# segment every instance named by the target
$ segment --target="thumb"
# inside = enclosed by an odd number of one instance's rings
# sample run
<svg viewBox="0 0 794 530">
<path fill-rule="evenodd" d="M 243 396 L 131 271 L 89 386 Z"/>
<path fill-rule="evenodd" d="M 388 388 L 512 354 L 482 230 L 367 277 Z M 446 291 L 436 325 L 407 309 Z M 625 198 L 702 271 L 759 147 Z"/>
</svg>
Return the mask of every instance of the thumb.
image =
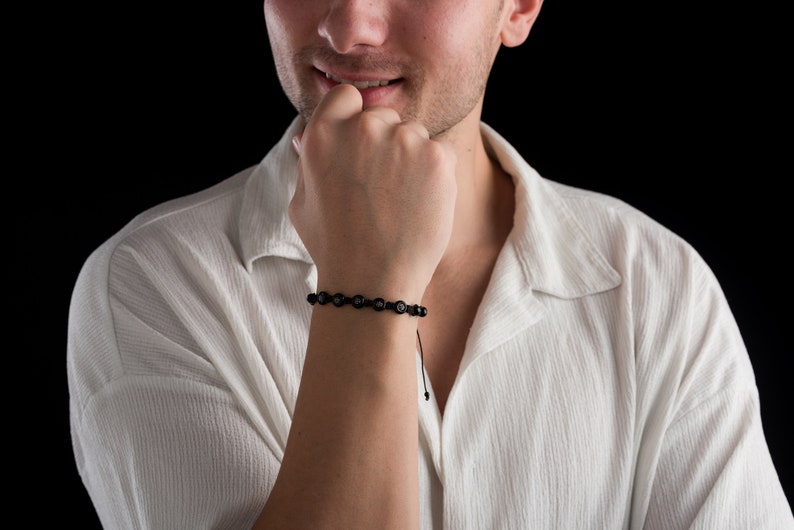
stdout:
<svg viewBox="0 0 794 530">
<path fill-rule="evenodd" d="M 363 108 L 363 100 L 360 91 L 352 85 L 346 84 L 341 84 L 333 87 L 321 100 L 313 112 L 308 125 L 310 126 L 313 121 L 317 121 L 323 119 L 333 120 L 342 119 L 347 119 L 361 112 Z"/>
</svg>

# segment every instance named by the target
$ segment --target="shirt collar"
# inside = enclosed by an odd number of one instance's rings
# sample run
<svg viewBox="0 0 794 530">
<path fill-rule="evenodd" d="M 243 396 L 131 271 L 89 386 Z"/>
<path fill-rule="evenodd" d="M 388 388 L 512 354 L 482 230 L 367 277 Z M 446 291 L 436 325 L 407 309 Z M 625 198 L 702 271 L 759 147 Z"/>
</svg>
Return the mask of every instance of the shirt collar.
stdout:
<svg viewBox="0 0 794 530">
<path fill-rule="evenodd" d="M 247 270 L 251 271 L 253 262 L 260 257 L 269 256 L 278 256 L 310 262 L 311 258 L 290 220 L 288 214 L 288 207 L 295 190 L 297 170 L 297 157 L 292 145 L 292 138 L 301 130 L 302 124 L 300 117 L 296 117 L 279 140 L 250 175 L 244 189 L 239 217 L 240 242 L 243 262 Z"/>
<path fill-rule="evenodd" d="M 504 138 L 486 124 L 481 124 L 481 129 L 488 151 L 513 178 L 516 190 L 514 229 L 508 241 L 515 249 L 529 287 L 562 298 L 573 298 L 607 290 L 620 284 L 620 277 L 578 223 L 570 208 L 549 182 L 543 179 Z M 253 171 L 245 186 L 239 218 L 240 239 L 243 262 L 249 272 L 255 259 L 266 256 L 279 256 L 311 263 L 310 256 L 289 219 L 287 209 L 295 189 L 297 158 L 292 146 L 292 137 L 301 130 L 301 119 L 296 117 L 278 142 Z"/>
<path fill-rule="evenodd" d="M 575 298 L 611 289 L 622 283 L 620 276 L 582 228 L 570 206 L 549 181 L 542 178 L 506 140 L 485 123 L 480 125 L 487 150 L 513 178 L 516 191 L 515 202 L 514 228 L 508 240 L 508 244 L 513 244 L 516 250 L 515 254 L 521 265 L 529 288 L 561 298 Z"/>
</svg>

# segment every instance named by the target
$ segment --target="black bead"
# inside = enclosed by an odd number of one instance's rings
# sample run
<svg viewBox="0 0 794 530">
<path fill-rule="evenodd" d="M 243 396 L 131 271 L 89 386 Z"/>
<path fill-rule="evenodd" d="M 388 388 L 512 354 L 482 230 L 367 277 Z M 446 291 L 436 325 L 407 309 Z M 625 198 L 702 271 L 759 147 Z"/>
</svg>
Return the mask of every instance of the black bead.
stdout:
<svg viewBox="0 0 794 530">
<path fill-rule="evenodd" d="M 345 297 L 344 295 L 340 293 L 336 293 L 333 297 L 332 301 L 333 303 L 336 307 L 340 307 L 345 304 Z"/>
<path fill-rule="evenodd" d="M 352 304 L 354 308 L 361 308 L 364 306 L 365 298 L 361 295 L 355 295 L 352 299 Z"/>
<path fill-rule="evenodd" d="M 314 293 L 309 293 L 307 296 L 307 301 L 312 305 L 314 305 L 317 301 L 317 295 Z"/>
<path fill-rule="evenodd" d="M 317 301 L 320 305 L 324 305 L 330 301 L 330 296 L 327 292 L 323 291 L 322 291 L 318 293 L 317 297 Z"/>
<path fill-rule="evenodd" d="M 385 300 L 382 298 L 377 298 L 373 300 L 373 308 L 377 311 L 381 311 L 385 308 L 386 304 Z"/>
<path fill-rule="evenodd" d="M 399 314 L 401 314 L 405 313 L 407 309 L 407 305 L 404 301 L 400 300 L 394 304 L 394 311 Z"/>
</svg>

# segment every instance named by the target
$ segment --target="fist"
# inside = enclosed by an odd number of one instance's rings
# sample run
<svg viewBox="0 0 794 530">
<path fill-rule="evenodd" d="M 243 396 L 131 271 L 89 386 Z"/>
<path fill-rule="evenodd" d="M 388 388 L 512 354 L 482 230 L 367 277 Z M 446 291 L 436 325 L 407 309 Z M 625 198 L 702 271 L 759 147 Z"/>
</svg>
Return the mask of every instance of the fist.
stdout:
<svg viewBox="0 0 794 530">
<path fill-rule="evenodd" d="M 443 141 L 431 139 L 425 127 L 417 121 L 402 121 L 395 110 L 385 107 L 362 108 L 362 99 L 357 89 L 350 85 L 339 85 L 330 90 L 317 107 L 296 144 L 299 157 L 296 190 L 289 207 L 290 218 L 318 268 L 318 289 L 382 296 L 421 296 L 430 280 L 449 242 L 457 190 L 455 177 L 456 155 L 451 146 Z"/>
</svg>

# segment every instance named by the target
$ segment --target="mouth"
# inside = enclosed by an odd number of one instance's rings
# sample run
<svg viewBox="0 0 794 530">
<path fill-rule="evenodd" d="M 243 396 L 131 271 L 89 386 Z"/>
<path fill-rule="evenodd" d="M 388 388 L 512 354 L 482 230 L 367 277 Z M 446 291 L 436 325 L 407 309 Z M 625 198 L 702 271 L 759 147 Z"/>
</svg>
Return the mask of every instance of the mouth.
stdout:
<svg viewBox="0 0 794 530">
<path fill-rule="evenodd" d="M 387 86 L 396 82 L 400 79 L 367 80 L 353 80 L 341 78 L 333 75 L 327 72 L 323 72 L 326 78 L 336 83 L 343 84 L 350 84 L 360 90 L 377 87 Z"/>
</svg>

